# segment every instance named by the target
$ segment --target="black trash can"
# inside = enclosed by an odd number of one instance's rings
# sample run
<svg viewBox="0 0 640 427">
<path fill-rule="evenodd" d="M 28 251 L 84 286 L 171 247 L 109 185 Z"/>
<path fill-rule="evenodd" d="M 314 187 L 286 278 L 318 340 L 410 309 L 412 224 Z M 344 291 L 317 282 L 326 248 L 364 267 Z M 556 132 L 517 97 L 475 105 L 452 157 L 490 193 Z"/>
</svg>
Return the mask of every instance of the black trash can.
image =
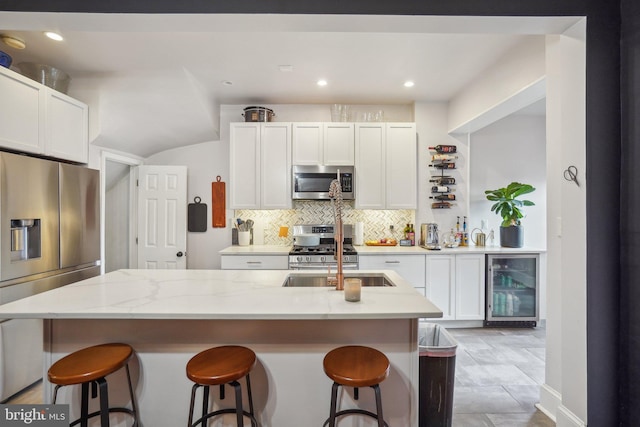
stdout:
<svg viewBox="0 0 640 427">
<path fill-rule="evenodd" d="M 445 328 L 437 324 L 429 323 L 421 323 L 419 329 L 419 427 L 451 427 L 452 423 L 455 374 L 455 365 L 457 342 L 448 332 Z"/>
</svg>

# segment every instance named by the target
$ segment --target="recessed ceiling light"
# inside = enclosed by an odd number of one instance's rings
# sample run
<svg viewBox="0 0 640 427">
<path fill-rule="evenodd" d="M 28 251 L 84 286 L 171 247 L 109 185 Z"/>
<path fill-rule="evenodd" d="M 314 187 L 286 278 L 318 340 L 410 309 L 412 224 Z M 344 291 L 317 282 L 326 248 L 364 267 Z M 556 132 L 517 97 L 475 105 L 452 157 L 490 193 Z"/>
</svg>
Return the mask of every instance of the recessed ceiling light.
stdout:
<svg viewBox="0 0 640 427">
<path fill-rule="evenodd" d="M 321 79 L 317 81 L 317 85 L 323 87 L 321 86 L 325 86 L 329 83 L 326 80 L 322 79 Z"/>
<path fill-rule="evenodd" d="M 23 40 L 13 36 L 5 35 L 1 35 L 0 38 L 5 44 L 16 49 L 23 49 L 27 46 Z"/>
<path fill-rule="evenodd" d="M 63 39 L 63 38 L 60 34 L 53 32 L 44 32 L 45 36 L 46 36 L 51 39 L 57 41 L 62 41 Z"/>
<path fill-rule="evenodd" d="M 404 83 L 404 87 L 408 87 L 406 88 L 412 87 L 414 86 L 414 82 L 412 81 L 407 81 Z"/>
<path fill-rule="evenodd" d="M 292 65 L 279 65 L 278 67 L 281 72 L 293 72 L 294 70 L 294 66 Z"/>
</svg>

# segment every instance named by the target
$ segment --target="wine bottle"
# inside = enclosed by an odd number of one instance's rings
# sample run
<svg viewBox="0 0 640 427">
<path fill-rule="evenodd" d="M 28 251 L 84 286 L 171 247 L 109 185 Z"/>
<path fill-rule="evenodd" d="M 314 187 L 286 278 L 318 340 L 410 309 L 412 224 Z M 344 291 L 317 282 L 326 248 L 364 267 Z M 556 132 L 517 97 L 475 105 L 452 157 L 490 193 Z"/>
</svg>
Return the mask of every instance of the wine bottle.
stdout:
<svg viewBox="0 0 640 427">
<path fill-rule="evenodd" d="M 454 201 L 457 199 L 456 198 L 455 194 L 440 194 L 435 196 L 431 196 L 428 198 L 442 201 L 446 201 L 446 200 L 450 201 Z"/>
<path fill-rule="evenodd" d="M 437 169 L 455 169 L 456 167 L 454 162 L 442 162 L 444 163 L 440 163 L 430 164 L 429 167 L 433 167 Z"/>
<path fill-rule="evenodd" d="M 409 224 L 409 230 L 408 237 L 411 242 L 411 246 L 415 246 L 415 232 L 413 224 Z"/>
<path fill-rule="evenodd" d="M 451 192 L 451 188 L 447 186 L 432 186 L 431 188 L 431 192 L 434 193 L 449 193 Z"/>
<path fill-rule="evenodd" d="M 410 228 L 410 224 L 408 223 L 407 223 L 403 231 L 404 233 L 404 239 L 408 239 L 409 237 Z"/>
<path fill-rule="evenodd" d="M 441 202 L 435 202 L 431 204 L 432 209 L 443 209 L 449 208 L 451 207 L 451 203 L 443 201 L 439 201 Z"/>
<path fill-rule="evenodd" d="M 429 182 L 437 183 L 435 184 L 437 185 L 454 185 L 455 183 L 455 178 L 453 177 L 447 176 L 443 176 L 441 177 L 435 177 L 434 179 L 430 179 Z"/>
<path fill-rule="evenodd" d="M 433 150 L 439 153 L 453 153 L 457 152 L 457 147 L 454 145 L 439 145 L 432 147 L 427 147 L 431 150 Z"/>
<path fill-rule="evenodd" d="M 451 154 L 436 154 L 431 156 L 431 161 L 434 162 L 450 161 L 458 158 L 458 156 Z"/>
</svg>

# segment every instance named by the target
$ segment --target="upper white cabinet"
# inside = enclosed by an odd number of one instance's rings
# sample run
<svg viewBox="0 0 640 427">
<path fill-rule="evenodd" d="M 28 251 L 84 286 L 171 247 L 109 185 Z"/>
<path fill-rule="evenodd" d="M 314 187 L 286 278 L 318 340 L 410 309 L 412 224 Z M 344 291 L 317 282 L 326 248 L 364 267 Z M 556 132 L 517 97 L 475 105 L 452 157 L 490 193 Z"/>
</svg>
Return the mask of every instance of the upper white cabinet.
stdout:
<svg viewBox="0 0 640 427">
<path fill-rule="evenodd" d="M 333 166 L 348 165 L 354 165 L 354 158 L 355 154 L 354 143 L 354 123 L 348 123 L 334 122 L 326 123 L 313 122 L 311 123 L 293 123 L 293 165 L 329 165 Z"/>
<path fill-rule="evenodd" d="M 274 122 L 260 123 L 243 123 L 231 123 L 230 132 L 230 209 L 288 209 L 292 207 L 291 196 L 291 124 Z"/>
<path fill-rule="evenodd" d="M 414 123 L 357 123 L 355 127 L 355 141 L 356 195 L 355 208 L 360 209 L 417 209 L 417 156 L 416 129 Z"/>
<path fill-rule="evenodd" d="M 88 106 L 57 91 L 47 90 L 47 113 L 46 120 L 47 128 L 45 144 L 45 153 L 54 157 L 84 163 L 88 161 Z"/>
<path fill-rule="evenodd" d="M 49 88 L 10 70 L 0 67 L 0 125 L 0 146 L 14 150 L 49 156 L 81 163 L 88 163 L 88 106 L 66 95 Z"/>
</svg>

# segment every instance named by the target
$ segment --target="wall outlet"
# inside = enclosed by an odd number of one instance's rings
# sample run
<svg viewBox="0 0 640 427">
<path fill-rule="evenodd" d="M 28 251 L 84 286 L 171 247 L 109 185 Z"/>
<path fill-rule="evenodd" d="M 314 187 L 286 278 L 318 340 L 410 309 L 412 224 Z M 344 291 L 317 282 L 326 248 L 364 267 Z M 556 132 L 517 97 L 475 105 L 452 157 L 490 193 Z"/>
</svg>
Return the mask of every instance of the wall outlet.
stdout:
<svg viewBox="0 0 640 427">
<path fill-rule="evenodd" d="M 389 226 L 390 231 L 394 231 L 394 225 L 393 224 Z"/>
</svg>

